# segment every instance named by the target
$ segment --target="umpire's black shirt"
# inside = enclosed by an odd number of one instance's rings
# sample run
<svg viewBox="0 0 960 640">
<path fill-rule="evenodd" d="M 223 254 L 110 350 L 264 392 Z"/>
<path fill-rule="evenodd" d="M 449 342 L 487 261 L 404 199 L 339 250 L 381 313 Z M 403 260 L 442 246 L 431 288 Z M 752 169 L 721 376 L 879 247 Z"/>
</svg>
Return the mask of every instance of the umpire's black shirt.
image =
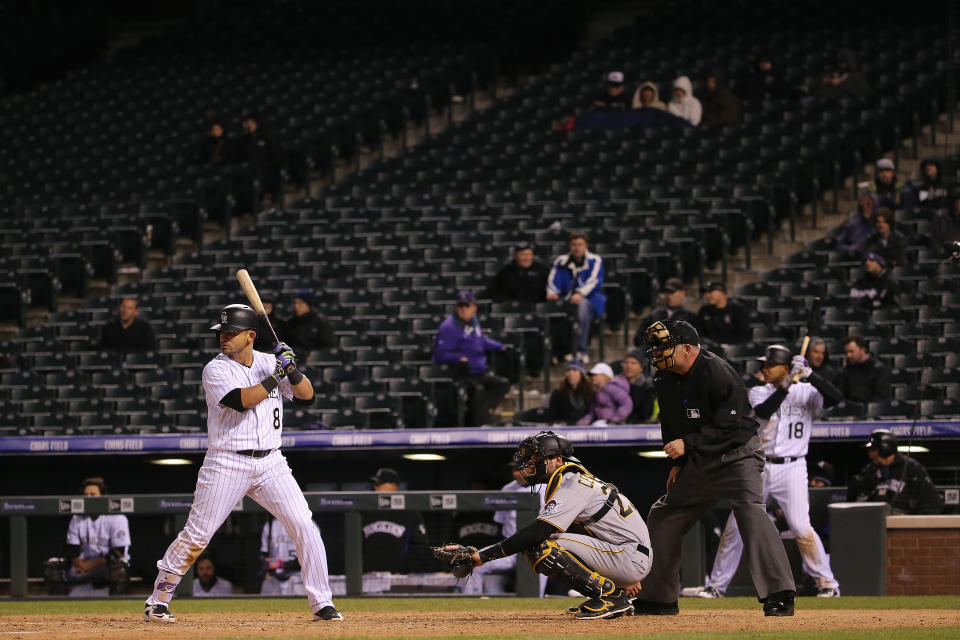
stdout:
<svg viewBox="0 0 960 640">
<path fill-rule="evenodd" d="M 727 362 L 701 347 L 700 352 L 687 374 L 683 375 L 668 371 L 658 371 L 654 380 L 660 411 L 660 418 L 663 442 L 667 443 L 676 439 L 682 439 L 688 451 L 708 455 L 727 452 L 744 444 L 757 434 L 758 423 L 753 416 L 753 410 L 748 400 L 746 389 L 739 375 Z"/>
</svg>

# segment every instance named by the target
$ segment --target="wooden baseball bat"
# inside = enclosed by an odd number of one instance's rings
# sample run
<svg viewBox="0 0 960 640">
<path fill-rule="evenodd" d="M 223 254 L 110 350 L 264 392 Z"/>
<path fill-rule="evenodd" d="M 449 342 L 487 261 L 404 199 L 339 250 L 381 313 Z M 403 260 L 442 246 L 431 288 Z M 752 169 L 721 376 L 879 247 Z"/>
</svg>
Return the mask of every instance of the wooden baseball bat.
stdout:
<svg viewBox="0 0 960 640">
<path fill-rule="evenodd" d="M 810 343 L 812 334 L 816 332 L 819 322 L 821 311 L 821 298 L 814 297 L 808 320 L 807 327 L 807 332 L 803 339 L 800 352 L 800 357 L 805 357 L 808 347 Z M 792 378 L 793 383 L 799 381 L 799 374 L 795 374 Z"/>
<path fill-rule="evenodd" d="M 258 315 L 266 324 L 274 339 L 274 344 L 281 342 L 272 326 L 263 306 L 262 302 L 255 286 L 249 274 L 246 269 L 239 269 L 236 274 L 237 279 L 249 302 L 251 306 Z"/>
</svg>

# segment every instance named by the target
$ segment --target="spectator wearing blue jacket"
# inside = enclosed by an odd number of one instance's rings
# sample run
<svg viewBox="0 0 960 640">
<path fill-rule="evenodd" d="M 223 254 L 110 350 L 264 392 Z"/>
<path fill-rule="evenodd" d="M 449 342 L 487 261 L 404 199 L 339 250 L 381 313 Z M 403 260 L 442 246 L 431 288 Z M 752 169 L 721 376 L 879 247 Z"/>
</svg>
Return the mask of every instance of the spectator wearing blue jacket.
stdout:
<svg viewBox="0 0 960 640">
<path fill-rule="evenodd" d="M 472 426 L 482 426 L 489 423 L 490 412 L 500 403 L 509 389 L 509 383 L 505 378 L 487 372 L 487 351 L 502 351 L 505 345 L 484 336 L 476 314 L 478 308 L 474 294 L 463 289 L 457 293 L 455 311 L 441 323 L 436 334 L 433 361 L 438 364 L 456 364 L 458 378 L 465 387 L 469 396 L 467 423 Z"/>
<path fill-rule="evenodd" d="M 586 233 L 574 232 L 569 235 L 569 253 L 557 257 L 553 262 L 547 283 L 547 300 L 565 300 L 578 306 L 578 318 L 580 330 L 577 348 L 577 358 L 583 362 L 588 362 L 590 327 L 593 319 L 602 315 L 605 309 L 606 297 L 602 290 L 604 275 L 603 259 L 599 256 L 588 251 L 588 239 Z"/>
</svg>

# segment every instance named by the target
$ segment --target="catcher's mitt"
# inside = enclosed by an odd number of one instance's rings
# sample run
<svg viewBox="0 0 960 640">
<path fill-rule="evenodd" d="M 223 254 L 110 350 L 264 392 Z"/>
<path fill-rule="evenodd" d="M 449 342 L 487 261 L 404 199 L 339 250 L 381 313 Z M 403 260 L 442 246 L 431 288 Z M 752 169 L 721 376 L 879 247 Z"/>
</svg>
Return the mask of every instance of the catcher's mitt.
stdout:
<svg viewBox="0 0 960 640">
<path fill-rule="evenodd" d="M 432 548 L 433 554 L 437 559 L 448 563 L 451 567 L 451 571 L 454 576 L 458 578 L 464 578 L 470 575 L 474 568 L 474 562 L 472 557 L 478 550 L 474 547 L 452 543 L 437 547 Z"/>
</svg>

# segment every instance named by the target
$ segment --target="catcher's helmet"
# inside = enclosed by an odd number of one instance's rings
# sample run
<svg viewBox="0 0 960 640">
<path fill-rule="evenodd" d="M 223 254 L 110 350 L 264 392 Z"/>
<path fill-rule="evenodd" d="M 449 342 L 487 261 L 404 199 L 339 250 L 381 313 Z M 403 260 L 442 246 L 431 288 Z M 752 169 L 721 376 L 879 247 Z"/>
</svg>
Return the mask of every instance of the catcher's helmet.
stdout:
<svg viewBox="0 0 960 640">
<path fill-rule="evenodd" d="M 515 458 L 519 469 L 529 484 L 543 483 L 549 480 L 546 469 L 546 459 L 558 456 L 564 457 L 565 452 L 572 455 L 573 451 L 572 445 L 565 437 L 559 436 L 551 431 L 541 431 L 536 435 L 526 438 L 519 443 Z M 528 469 L 532 461 L 534 465 L 534 472 L 529 474 Z"/>
<path fill-rule="evenodd" d="M 658 369 L 668 369 L 675 364 L 674 353 L 676 346 L 682 344 L 699 345 L 699 337 L 695 328 L 686 321 L 668 319 L 662 321 L 658 321 L 649 326 L 644 335 L 644 344 L 645 354 L 650 362 Z"/>
<path fill-rule="evenodd" d="M 869 451 L 876 450 L 881 457 L 887 457 L 897 452 L 898 441 L 895 435 L 885 429 L 878 429 L 873 431 L 868 441 L 864 446 Z"/>
<path fill-rule="evenodd" d="M 782 345 L 772 345 L 766 348 L 764 355 L 757 360 L 765 364 L 776 365 L 791 365 L 792 353 L 789 348 Z"/>
<path fill-rule="evenodd" d="M 233 304 L 225 307 L 219 314 L 219 321 L 211 326 L 209 329 L 220 332 L 238 332 L 246 330 L 258 330 L 259 326 L 259 318 L 255 311 L 249 306 L 241 304 Z"/>
</svg>

